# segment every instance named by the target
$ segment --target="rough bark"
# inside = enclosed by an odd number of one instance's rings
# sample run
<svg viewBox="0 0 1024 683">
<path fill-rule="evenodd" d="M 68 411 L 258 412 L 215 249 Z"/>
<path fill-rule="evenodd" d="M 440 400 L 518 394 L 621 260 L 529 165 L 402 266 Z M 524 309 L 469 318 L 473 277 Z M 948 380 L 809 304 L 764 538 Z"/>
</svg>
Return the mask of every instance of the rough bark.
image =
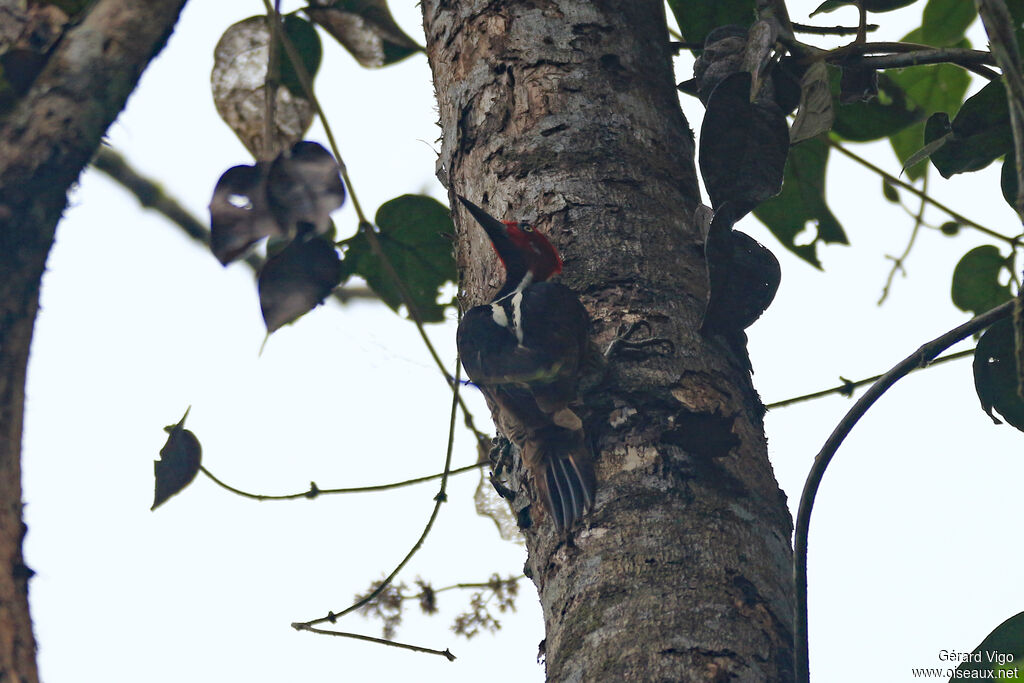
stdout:
<svg viewBox="0 0 1024 683">
<path fill-rule="evenodd" d="M 21 513 L 20 458 L 26 369 L 38 299 L 40 281 L 57 223 L 66 204 L 66 192 L 99 146 L 103 134 L 121 110 L 146 65 L 165 43 L 186 0 L 99 0 L 76 23 L 68 24 L 32 85 L 0 122 L 0 681 L 36 681 L 35 646 L 28 606 L 28 580 L 32 572 L 24 565 L 21 544 L 25 529 Z M 4 8 L 6 22 L 12 18 L 9 13 L 19 11 L 17 4 Z"/>
<path fill-rule="evenodd" d="M 677 345 L 673 355 L 612 359 L 603 380 L 584 392 L 586 427 L 597 448 L 598 497 L 593 511 L 567 540 L 555 534 L 540 505 L 531 505 L 531 483 L 516 479 L 514 506 L 527 527 L 528 569 L 539 592 L 545 618 L 547 675 L 550 680 L 786 681 L 792 678 L 791 520 L 767 458 L 760 400 L 751 384 L 746 357 L 720 338 L 703 339 L 698 332 L 707 286 L 700 231 L 691 217 L 700 200 L 694 168 L 692 135 L 678 107 L 662 0 L 423 0 L 424 23 L 444 138 L 439 163 L 451 189 L 500 217 L 531 220 L 556 243 L 566 261 L 562 281 L 580 294 L 593 319 L 593 338 L 600 346 L 610 341 L 620 323 L 645 319 Z M 459 212 L 457 256 L 464 307 L 488 300 L 503 277 L 485 237 L 468 216 Z"/>
</svg>

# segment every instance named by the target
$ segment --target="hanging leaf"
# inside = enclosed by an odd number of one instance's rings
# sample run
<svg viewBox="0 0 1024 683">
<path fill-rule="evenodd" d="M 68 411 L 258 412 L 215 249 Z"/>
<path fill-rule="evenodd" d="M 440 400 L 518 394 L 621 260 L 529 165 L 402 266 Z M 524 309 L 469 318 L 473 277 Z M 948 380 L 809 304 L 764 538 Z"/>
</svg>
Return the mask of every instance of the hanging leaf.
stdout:
<svg viewBox="0 0 1024 683">
<path fill-rule="evenodd" d="M 456 272 L 451 243 L 445 236 L 455 233 L 448 208 L 430 197 L 418 195 L 404 195 L 381 205 L 375 217 L 378 241 L 407 288 L 422 319 L 427 322 L 439 322 L 444 320 L 444 309 L 450 302 L 438 303 L 439 290 L 444 284 L 455 281 Z M 396 311 L 403 303 L 402 296 L 380 260 L 373 252 L 365 235 L 361 232 L 343 243 L 345 275 L 355 274 L 361 276 L 389 307 Z"/>
<path fill-rule="evenodd" d="M 997 627 L 973 650 L 969 659 L 961 662 L 951 680 L 1019 680 L 1024 678 L 1024 611 L 1007 619 Z"/>
<path fill-rule="evenodd" d="M 325 29 L 348 50 L 362 66 L 370 68 L 386 66 L 425 49 L 402 31 L 392 16 L 385 0 L 312 0 L 311 5 L 304 9 L 306 14 Z"/>
<path fill-rule="evenodd" d="M 816 267 L 821 267 L 817 254 L 818 243 L 849 244 L 842 227 L 826 205 L 824 194 L 825 174 L 829 151 L 828 143 L 819 138 L 806 141 L 791 148 L 786 164 L 782 189 L 779 195 L 766 201 L 754 210 L 754 214 L 793 253 Z M 813 236 L 802 244 L 796 244 L 798 237 L 806 228 L 814 230 Z"/>
<path fill-rule="evenodd" d="M 1000 178 L 1000 187 L 1002 195 L 1007 204 L 1016 211 L 1016 202 L 1018 194 L 1018 182 L 1015 164 L 1015 152 L 1011 149 L 1007 154 L 1002 162 Z"/>
<path fill-rule="evenodd" d="M 732 203 L 735 222 L 761 202 L 779 192 L 789 146 L 789 136 L 784 115 L 772 101 L 764 100 L 750 101 L 751 75 L 741 71 L 730 76 L 718 84 L 709 98 L 700 137 L 700 170 L 716 213 L 725 203 Z"/>
<path fill-rule="evenodd" d="M 894 203 L 900 203 L 900 198 L 899 193 L 897 188 L 886 180 L 883 179 L 882 185 L 884 198 L 888 201 Z"/>
<path fill-rule="evenodd" d="M 817 61 L 807 69 L 801 81 L 801 95 L 796 117 L 789 135 L 791 144 L 795 144 L 829 131 L 832 127 L 835 116 L 827 66 L 821 61 Z"/>
<path fill-rule="evenodd" d="M 338 164 L 327 150 L 316 142 L 300 141 L 278 156 L 272 163 L 260 162 L 254 165 L 241 165 L 229 169 L 219 179 L 209 206 L 211 217 L 211 249 L 224 266 L 236 260 L 258 241 L 269 236 L 287 239 L 310 233 L 325 234 L 331 230 L 330 213 L 341 206 L 345 198 L 345 189 L 339 174 Z"/>
<path fill-rule="evenodd" d="M 999 284 L 999 276 L 1007 261 L 995 246 L 986 245 L 972 249 L 963 256 L 956 266 L 953 274 L 951 294 L 953 302 L 960 309 L 977 315 L 986 312 L 1012 298 L 1009 284 Z"/>
<path fill-rule="evenodd" d="M 201 446 L 199 440 L 191 431 L 184 429 L 184 423 L 190 411 L 190 407 L 177 424 L 165 427 L 165 431 L 170 435 L 160 451 L 160 459 L 154 462 L 155 488 L 154 500 L 151 510 L 155 509 L 188 486 L 194 479 L 199 471 L 201 463 Z"/>
<path fill-rule="evenodd" d="M 346 195 L 338 164 L 330 152 L 318 143 L 307 141 L 299 141 L 289 150 L 279 155 L 269 167 L 266 186 L 267 202 L 272 213 L 284 234 L 297 235 L 311 232 L 325 234 L 331 227 L 330 213 L 342 206 Z"/>
<path fill-rule="evenodd" d="M 273 235 L 280 236 L 284 235 L 277 222 L 269 212 L 266 199 L 266 184 L 267 166 L 264 162 L 253 165 L 242 165 L 229 168 L 218 180 L 209 207 L 211 219 L 211 250 L 222 264 L 226 265 L 240 257 L 254 244 L 265 237 Z"/>
<path fill-rule="evenodd" d="M 842 67 L 841 71 L 839 99 L 840 104 L 851 104 L 861 102 L 869 102 L 878 98 L 879 84 L 879 76 L 877 70 L 871 67 L 848 65 Z"/>
<path fill-rule="evenodd" d="M 342 280 L 343 272 L 339 256 L 331 238 L 325 234 L 311 238 L 300 235 L 278 253 L 267 260 L 259 275 L 258 283 L 261 311 L 269 335 L 284 325 L 293 322 L 321 303 Z"/>
<path fill-rule="evenodd" d="M 756 0 L 717 0 L 713 2 L 694 2 L 690 0 L 669 0 L 667 1 L 686 42 L 705 44 L 706 37 L 713 29 L 729 25 L 734 25 L 746 28 L 756 19 Z"/>
<path fill-rule="evenodd" d="M 973 366 L 976 390 L 983 409 L 996 424 L 1001 424 L 1000 420 L 993 414 L 993 409 L 998 412 L 1007 423 L 1024 432 L 1024 400 L 1017 392 L 1017 371 L 1015 357 L 1015 346 L 1012 320 L 1004 319 L 994 324 L 983 333 L 976 348 Z"/>
<path fill-rule="evenodd" d="M 901 163 L 902 171 L 912 181 L 924 176 L 928 168 L 927 160 L 911 164 L 907 163 L 912 156 L 923 147 L 925 121 L 920 121 L 890 136 L 890 143 L 894 152 Z"/>
<path fill-rule="evenodd" d="M 313 105 L 300 90 L 295 92 L 294 72 L 281 71 L 290 84 L 283 79 L 275 94 L 273 141 L 266 145 L 266 85 L 270 40 L 271 36 L 266 17 L 261 15 L 248 18 L 228 27 L 215 48 L 211 85 L 217 112 L 256 159 L 270 159 L 302 138 L 312 122 L 315 110 Z M 295 32 L 295 42 L 308 45 L 308 39 L 303 37 L 305 30 L 296 28 L 302 19 L 288 20 Z M 313 75 L 319 62 L 319 54 L 314 58 L 309 52 L 307 68 Z M 288 63 L 286 56 L 280 63 Z"/>
<path fill-rule="evenodd" d="M 322 43 L 314 25 L 294 12 L 282 16 L 285 33 L 298 54 L 307 75 L 312 80 L 318 71 L 322 58 Z M 305 89 L 296 69 L 288 55 L 283 43 L 279 42 L 277 46 L 278 57 L 277 62 L 280 66 L 280 81 L 295 97 L 306 98 Z"/>
</svg>

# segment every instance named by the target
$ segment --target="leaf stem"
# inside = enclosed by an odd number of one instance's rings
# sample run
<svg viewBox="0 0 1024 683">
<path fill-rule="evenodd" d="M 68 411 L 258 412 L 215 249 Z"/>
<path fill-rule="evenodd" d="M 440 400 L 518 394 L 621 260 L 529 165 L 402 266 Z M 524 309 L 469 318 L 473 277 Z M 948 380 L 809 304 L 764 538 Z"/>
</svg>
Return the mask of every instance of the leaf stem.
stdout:
<svg viewBox="0 0 1024 683">
<path fill-rule="evenodd" d="M 1014 304 L 1011 300 L 943 334 L 920 347 L 875 382 L 847 413 L 832 432 L 816 457 L 804 485 L 799 505 L 794 536 L 794 557 L 793 578 L 796 601 L 795 625 L 796 683 L 809 683 L 809 672 L 807 592 L 807 560 L 809 523 L 817 491 L 828 466 L 840 446 L 858 421 L 882 395 L 898 381 L 914 370 L 927 365 L 948 347 L 1012 314 Z"/>
<path fill-rule="evenodd" d="M 348 632 L 341 632 L 317 628 L 305 625 L 293 625 L 296 629 L 329 636 L 343 637 L 371 642 L 383 645 L 424 653 L 442 656 L 448 659 L 448 661 L 455 661 L 456 657 L 448 648 L 443 651 L 410 644 L 398 642 L 370 636 Z"/>
</svg>

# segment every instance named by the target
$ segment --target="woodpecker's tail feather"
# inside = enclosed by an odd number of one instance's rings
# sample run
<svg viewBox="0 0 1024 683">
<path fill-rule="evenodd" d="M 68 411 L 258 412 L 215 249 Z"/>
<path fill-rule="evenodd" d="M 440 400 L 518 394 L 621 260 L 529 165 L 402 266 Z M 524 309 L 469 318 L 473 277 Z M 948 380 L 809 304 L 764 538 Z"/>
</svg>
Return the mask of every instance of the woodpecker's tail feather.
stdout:
<svg viewBox="0 0 1024 683">
<path fill-rule="evenodd" d="M 568 432 L 570 443 L 566 444 L 564 439 L 529 443 L 524 453 L 524 460 L 532 472 L 541 499 L 559 531 L 567 530 L 593 506 L 596 483 L 591 455 L 582 432 Z"/>
</svg>

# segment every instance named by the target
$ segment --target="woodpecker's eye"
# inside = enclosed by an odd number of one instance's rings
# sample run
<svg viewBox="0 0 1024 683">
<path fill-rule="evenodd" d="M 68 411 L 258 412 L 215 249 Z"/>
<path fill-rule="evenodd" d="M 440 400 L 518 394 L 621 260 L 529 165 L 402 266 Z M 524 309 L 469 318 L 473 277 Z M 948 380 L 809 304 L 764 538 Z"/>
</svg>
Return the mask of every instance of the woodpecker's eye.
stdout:
<svg viewBox="0 0 1024 683">
<path fill-rule="evenodd" d="M 533 227 L 528 223 L 524 221 L 519 222 L 519 228 L 525 232 L 533 232 Z"/>
</svg>

